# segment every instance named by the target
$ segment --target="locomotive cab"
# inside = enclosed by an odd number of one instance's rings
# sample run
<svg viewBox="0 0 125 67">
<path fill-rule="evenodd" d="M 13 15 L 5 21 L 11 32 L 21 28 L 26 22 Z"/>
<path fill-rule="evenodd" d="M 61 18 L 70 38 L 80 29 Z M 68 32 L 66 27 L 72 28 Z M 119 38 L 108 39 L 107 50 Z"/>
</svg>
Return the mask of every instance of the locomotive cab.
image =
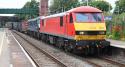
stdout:
<svg viewBox="0 0 125 67">
<path fill-rule="evenodd" d="M 82 52 L 82 51 L 86 54 L 104 53 L 105 51 L 107 54 L 110 44 L 111 43 L 105 40 L 106 36 L 106 25 L 104 19 L 104 17 L 102 11 L 99 10 L 92 7 L 89 8 L 85 7 L 81 8 L 83 7 L 80 8 L 76 8 L 70 11 L 73 12 L 69 14 L 70 19 L 69 17 L 70 24 L 72 21 L 72 24 L 67 25 L 73 28 L 71 29 L 69 30 L 68 28 L 68 32 L 69 31 L 73 33 L 68 33 L 68 35 L 73 36 L 73 39 L 75 42 L 76 43 L 74 48 L 78 51 Z M 72 26 L 73 23 L 74 29 Z M 73 31 L 72 29 L 73 29 L 75 30 Z"/>
</svg>

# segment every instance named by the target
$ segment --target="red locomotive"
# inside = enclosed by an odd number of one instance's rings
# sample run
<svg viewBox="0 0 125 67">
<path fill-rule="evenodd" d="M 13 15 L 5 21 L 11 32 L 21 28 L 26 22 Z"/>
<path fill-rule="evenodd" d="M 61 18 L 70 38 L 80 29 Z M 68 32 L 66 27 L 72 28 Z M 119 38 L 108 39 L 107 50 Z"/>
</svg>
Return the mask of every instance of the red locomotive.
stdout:
<svg viewBox="0 0 125 67">
<path fill-rule="evenodd" d="M 67 51 L 73 51 L 82 52 L 86 54 L 92 54 L 100 52 L 102 50 L 108 50 L 106 49 L 110 46 L 110 42 L 109 42 L 105 40 L 106 34 L 106 28 L 103 13 L 102 15 L 102 11 L 96 8 L 88 6 L 82 6 L 70 10 L 66 12 L 53 15 L 47 16 L 46 16 L 43 18 L 41 18 L 40 27 L 40 31 L 41 39 L 44 41 L 48 42 L 57 46 L 61 48 L 62 47 Z"/>
</svg>

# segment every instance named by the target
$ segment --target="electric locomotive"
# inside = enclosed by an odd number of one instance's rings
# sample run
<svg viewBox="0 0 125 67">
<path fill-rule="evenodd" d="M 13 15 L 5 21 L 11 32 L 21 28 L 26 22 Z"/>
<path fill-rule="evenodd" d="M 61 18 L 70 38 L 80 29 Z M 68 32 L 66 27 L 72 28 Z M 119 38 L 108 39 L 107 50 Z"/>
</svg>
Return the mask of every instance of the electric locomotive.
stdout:
<svg viewBox="0 0 125 67">
<path fill-rule="evenodd" d="M 41 38 L 42 40 L 48 42 L 52 44 L 54 44 L 60 48 L 64 48 L 66 52 L 67 51 L 71 51 L 78 52 L 86 54 L 91 54 L 100 53 L 102 51 L 106 51 L 110 45 L 110 42 L 109 42 L 105 40 L 106 36 L 106 25 L 104 19 L 104 17 L 102 11 L 96 8 L 88 6 L 82 6 L 80 7 L 74 8 L 68 11 L 61 13 L 48 16 L 46 16 L 43 18 L 41 18 L 40 26 L 40 30 Z"/>
</svg>

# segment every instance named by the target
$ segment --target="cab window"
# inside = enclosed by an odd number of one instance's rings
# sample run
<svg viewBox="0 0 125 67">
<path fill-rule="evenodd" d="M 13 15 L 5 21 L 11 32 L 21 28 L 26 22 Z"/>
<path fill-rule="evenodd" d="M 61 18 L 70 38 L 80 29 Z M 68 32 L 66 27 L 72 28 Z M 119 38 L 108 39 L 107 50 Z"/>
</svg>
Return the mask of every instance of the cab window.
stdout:
<svg viewBox="0 0 125 67">
<path fill-rule="evenodd" d="M 76 21 L 79 22 L 88 22 L 89 20 L 89 15 L 85 13 L 76 13 Z"/>
<path fill-rule="evenodd" d="M 94 22 L 102 21 L 102 15 L 99 13 L 92 13 L 94 14 L 90 14 L 91 18 L 91 21 Z"/>
<path fill-rule="evenodd" d="M 76 13 L 76 21 L 79 22 L 101 22 L 102 20 L 102 14 L 100 13 Z"/>
</svg>

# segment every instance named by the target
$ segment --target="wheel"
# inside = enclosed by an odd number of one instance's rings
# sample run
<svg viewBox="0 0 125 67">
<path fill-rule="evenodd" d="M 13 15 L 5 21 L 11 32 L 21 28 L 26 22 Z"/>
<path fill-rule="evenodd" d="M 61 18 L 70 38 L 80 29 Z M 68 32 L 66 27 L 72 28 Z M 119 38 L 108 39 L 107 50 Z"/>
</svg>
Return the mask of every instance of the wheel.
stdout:
<svg viewBox="0 0 125 67">
<path fill-rule="evenodd" d="M 65 42 L 64 49 L 67 53 L 68 52 L 72 52 L 73 50 L 73 44 L 70 42 L 66 43 Z"/>
<path fill-rule="evenodd" d="M 62 49 L 63 44 L 64 46 L 64 42 L 63 38 L 55 38 L 55 44 L 56 42 L 55 46 L 61 49 Z"/>
<path fill-rule="evenodd" d="M 68 46 L 64 46 L 65 53 L 66 52 L 70 52 L 70 50 Z"/>
<path fill-rule="evenodd" d="M 89 50 L 90 48 L 90 54 L 93 55 L 95 51 L 94 47 L 90 47 Z"/>
<path fill-rule="evenodd" d="M 85 48 L 85 52 L 84 53 L 86 56 L 89 55 L 89 49 L 87 48 Z"/>
</svg>

